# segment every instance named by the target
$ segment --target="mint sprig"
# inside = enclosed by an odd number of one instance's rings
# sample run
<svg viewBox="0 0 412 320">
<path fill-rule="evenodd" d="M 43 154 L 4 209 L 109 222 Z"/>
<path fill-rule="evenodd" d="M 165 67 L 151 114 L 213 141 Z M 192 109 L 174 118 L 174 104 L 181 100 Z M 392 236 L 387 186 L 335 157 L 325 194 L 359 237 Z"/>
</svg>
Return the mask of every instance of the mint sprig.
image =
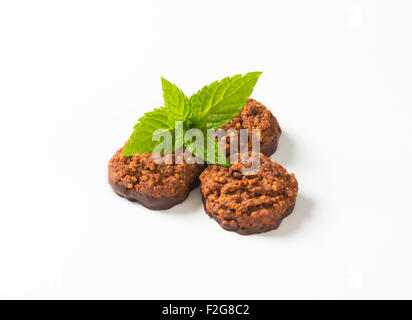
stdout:
<svg viewBox="0 0 412 320">
<path fill-rule="evenodd" d="M 234 118 L 241 110 L 246 103 L 253 90 L 254 87 L 262 72 L 251 72 L 244 75 L 236 75 L 232 77 L 227 77 L 220 81 L 216 81 L 209 85 L 205 86 L 195 94 L 188 99 L 178 87 L 162 77 L 161 80 L 165 105 L 150 112 L 145 113 L 138 121 L 130 138 L 122 153 L 123 156 L 129 156 L 140 153 L 146 153 L 151 152 L 158 143 L 158 141 L 153 141 L 153 134 L 159 129 L 170 132 L 174 138 L 179 131 L 179 138 L 174 139 L 175 142 L 173 150 L 181 147 L 182 140 L 180 136 L 181 128 L 175 127 L 178 122 L 183 128 L 183 137 L 187 130 L 194 128 L 198 128 L 204 133 L 205 141 L 205 147 L 200 150 L 194 149 L 190 141 L 183 141 L 184 146 L 198 157 L 210 162 L 225 165 L 229 165 L 226 159 L 219 161 L 218 156 L 218 148 L 216 140 L 215 143 L 214 154 L 211 148 L 206 146 L 207 129 L 218 129 Z"/>
</svg>

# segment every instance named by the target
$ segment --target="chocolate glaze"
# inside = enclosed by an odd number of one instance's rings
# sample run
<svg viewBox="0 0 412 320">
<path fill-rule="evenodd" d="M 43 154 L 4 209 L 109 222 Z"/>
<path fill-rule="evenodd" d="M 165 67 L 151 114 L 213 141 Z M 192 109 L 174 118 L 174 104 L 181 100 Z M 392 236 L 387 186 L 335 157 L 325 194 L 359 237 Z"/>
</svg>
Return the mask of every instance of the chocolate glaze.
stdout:
<svg viewBox="0 0 412 320">
<path fill-rule="evenodd" d="M 189 187 L 187 191 L 181 194 L 174 196 L 170 197 L 156 198 L 136 192 L 134 189 L 128 189 L 121 185 L 113 183 L 109 180 L 109 183 L 114 192 L 120 196 L 132 202 L 138 202 L 145 207 L 152 210 L 164 210 L 169 209 L 174 206 L 184 201 L 188 196 L 191 190 L 197 187 L 200 183 L 199 179 L 196 179 Z"/>
</svg>

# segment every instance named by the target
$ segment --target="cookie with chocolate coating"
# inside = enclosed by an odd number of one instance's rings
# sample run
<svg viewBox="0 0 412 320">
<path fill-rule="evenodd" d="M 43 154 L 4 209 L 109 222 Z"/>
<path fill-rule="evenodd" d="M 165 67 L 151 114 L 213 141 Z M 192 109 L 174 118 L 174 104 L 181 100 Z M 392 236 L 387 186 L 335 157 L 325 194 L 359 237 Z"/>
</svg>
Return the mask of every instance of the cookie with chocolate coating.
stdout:
<svg viewBox="0 0 412 320">
<path fill-rule="evenodd" d="M 131 201 L 137 201 L 147 208 L 155 210 L 161 210 L 168 209 L 180 203 L 186 199 L 192 189 L 199 185 L 199 176 L 204 167 L 203 164 L 189 164 L 184 161 L 180 164 L 156 164 L 151 153 L 143 154 L 138 154 L 128 157 L 122 156 L 123 147 L 115 153 L 108 163 L 108 177 L 109 183 L 115 193 Z M 175 154 L 170 154 L 171 162 L 175 163 Z"/>
<path fill-rule="evenodd" d="M 289 173 L 279 164 L 272 161 L 267 157 L 260 153 L 260 166 L 255 175 L 242 175 L 242 169 L 246 166 L 241 163 L 227 167 L 215 165 L 209 165 L 200 176 L 202 196 L 205 210 L 208 215 L 219 223 L 221 227 L 229 231 L 234 231 L 243 235 L 259 233 L 278 228 L 283 219 L 293 211 L 295 205 L 298 189 L 298 184 L 294 175 Z"/>
<path fill-rule="evenodd" d="M 253 99 L 249 98 L 248 101 L 239 114 L 232 120 L 222 127 L 220 128 L 226 131 L 233 128 L 238 131 L 238 137 L 240 129 L 248 129 L 248 144 L 249 150 L 251 150 L 252 142 L 252 129 L 260 130 L 260 152 L 267 156 L 272 155 L 277 150 L 278 142 L 281 134 L 281 130 L 277 120 L 273 115 L 269 109 L 259 102 Z M 229 155 L 229 141 L 227 138 L 226 143 L 226 151 Z"/>
</svg>

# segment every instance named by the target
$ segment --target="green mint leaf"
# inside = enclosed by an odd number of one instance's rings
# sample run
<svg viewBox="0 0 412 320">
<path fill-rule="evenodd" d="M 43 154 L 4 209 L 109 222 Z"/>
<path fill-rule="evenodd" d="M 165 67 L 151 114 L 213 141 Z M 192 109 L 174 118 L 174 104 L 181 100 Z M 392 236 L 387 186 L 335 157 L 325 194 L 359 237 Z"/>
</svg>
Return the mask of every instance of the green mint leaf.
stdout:
<svg viewBox="0 0 412 320">
<path fill-rule="evenodd" d="M 161 128 L 173 129 L 174 128 L 174 124 L 173 120 L 170 119 L 166 110 L 164 107 L 159 107 L 161 108 L 156 108 L 150 112 L 146 112 L 142 117 L 138 119 L 138 123 L 134 126 L 134 128 L 138 127 L 143 122 L 156 128 L 156 129 Z"/>
<path fill-rule="evenodd" d="M 174 120 L 183 121 L 187 120 L 192 114 L 190 105 L 189 100 L 184 94 L 178 87 L 167 80 L 163 78 L 161 78 L 165 108 L 168 113 L 170 118 Z"/>
<path fill-rule="evenodd" d="M 172 149 L 173 151 L 183 147 L 184 143 L 184 136 L 186 132 L 187 128 L 184 122 L 182 121 L 175 121 L 175 129 L 173 133 L 173 144 Z"/>
<path fill-rule="evenodd" d="M 153 134 L 157 129 L 161 129 L 167 131 L 171 131 L 173 136 L 174 125 L 174 121 L 171 121 L 165 108 L 161 108 L 157 108 L 150 112 L 145 113 L 144 116 L 139 119 L 138 123 L 134 126 L 134 130 L 129 139 L 129 140 L 122 153 L 123 156 L 130 156 L 139 153 L 147 153 L 152 151 L 153 149 L 159 142 L 152 140 Z"/>
<path fill-rule="evenodd" d="M 204 87 L 190 98 L 190 104 L 192 111 L 191 121 L 194 127 L 203 129 L 206 128 L 217 129 L 224 125 L 234 118 L 241 110 L 246 103 L 252 92 L 254 87 L 262 72 L 251 72 L 244 75 L 236 75 L 232 77 L 228 77 Z"/>
<path fill-rule="evenodd" d="M 208 136 L 207 130 L 202 130 L 204 138 L 204 144 L 203 148 L 198 149 L 193 142 L 189 141 L 184 141 L 184 146 L 195 156 L 204 160 L 204 163 L 215 164 L 226 166 L 230 166 L 231 165 L 229 161 L 225 155 L 225 151 L 221 151 L 222 156 L 223 154 L 223 159 L 219 159 L 219 145 L 214 135 L 211 135 L 211 141 L 213 141 L 212 145 L 208 144 L 207 136 Z"/>
</svg>

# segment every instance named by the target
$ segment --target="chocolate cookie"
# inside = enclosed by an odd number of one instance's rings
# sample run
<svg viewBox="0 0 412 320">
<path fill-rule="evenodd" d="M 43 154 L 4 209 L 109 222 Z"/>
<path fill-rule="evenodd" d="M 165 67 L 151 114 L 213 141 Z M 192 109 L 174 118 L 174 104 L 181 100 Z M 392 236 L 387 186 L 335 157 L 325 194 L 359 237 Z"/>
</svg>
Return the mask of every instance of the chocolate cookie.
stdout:
<svg viewBox="0 0 412 320">
<path fill-rule="evenodd" d="M 298 191 L 298 184 L 295 178 L 294 174 L 290 174 L 281 166 L 260 153 L 260 167 L 256 175 L 242 175 L 243 164 L 234 164 L 230 167 L 214 165 L 209 165 L 200 176 L 204 207 L 207 214 L 218 222 L 222 228 L 244 235 L 259 233 L 275 229 L 280 225 L 281 221 L 293 211 Z"/>
<path fill-rule="evenodd" d="M 281 130 L 277 121 L 269 109 L 256 100 L 249 98 L 247 103 L 239 114 L 232 120 L 222 127 L 222 129 L 227 130 L 233 128 L 237 130 L 239 136 L 239 129 L 249 129 L 248 140 L 249 146 L 249 150 L 251 149 L 252 137 L 252 133 L 251 129 L 256 129 L 260 130 L 260 152 L 267 156 L 272 155 L 276 150 L 278 145 L 278 141 L 281 134 Z M 226 148 L 227 155 L 229 153 L 229 142 L 227 139 Z"/>
<path fill-rule="evenodd" d="M 199 175 L 205 166 L 198 164 L 188 164 L 184 162 L 181 164 L 157 164 L 153 161 L 151 153 L 145 154 L 137 154 L 129 157 L 125 157 L 121 155 L 123 147 L 115 153 L 109 162 L 108 167 L 108 176 L 110 184 L 115 193 L 131 201 L 137 201 L 147 208 L 155 210 L 161 210 L 168 209 L 185 200 L 192 189 L 199 185 Z M 171 154 L 170 156 L 174 161 L 175 156 Z"/>
</svg>

